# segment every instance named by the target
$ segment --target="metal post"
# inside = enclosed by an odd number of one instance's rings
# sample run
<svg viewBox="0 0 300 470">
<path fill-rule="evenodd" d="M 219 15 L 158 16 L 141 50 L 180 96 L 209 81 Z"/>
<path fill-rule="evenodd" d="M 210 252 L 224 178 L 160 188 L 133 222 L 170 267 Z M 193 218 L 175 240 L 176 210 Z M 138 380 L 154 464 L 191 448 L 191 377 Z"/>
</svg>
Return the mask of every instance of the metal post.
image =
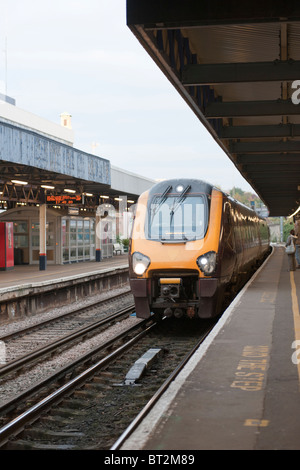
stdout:
<svg viewBox="0 0 300 470">
<path fill-rule="evenodd" d="M 121 234 L 124 238 L 128 238 L 127 231 L 127 226 L 125 226 L 126 221 L 127 223 L 127 218 L 124 218 L 124 213 L 126 213 L 127 209 L 127 196 L 125 195 L 120 195 L 119 198 L 119 208 L 118 221 L 119 225 L 118 230 L 119 231 L 118 235 L 121 236 Z"/>
<path fill-rule="evenodd" d="M 46 248 L 46 206 L 45 204 L 40 206 L 39 211 L 39 230 L 40 240 L 39 261 L 39 269 L 42 270 L 46 270 L 47 259 Z"/>
<path fill-rule="evenodd" d="M 95 240 L 96 244 L 95 259 L 98 262 L 102 261 L 101 260 L 101 252 L 100 233 L 100 228 L 101 218 L 99 213 L 97 214 L 96 212 L 96 226 L 95 235 L 96 239 Z"/>
<path fill-rule="evenodd" d="M 280 220 L 280 242 L 283 242 L 283 218 L 281 215 Z"/>
</svg>

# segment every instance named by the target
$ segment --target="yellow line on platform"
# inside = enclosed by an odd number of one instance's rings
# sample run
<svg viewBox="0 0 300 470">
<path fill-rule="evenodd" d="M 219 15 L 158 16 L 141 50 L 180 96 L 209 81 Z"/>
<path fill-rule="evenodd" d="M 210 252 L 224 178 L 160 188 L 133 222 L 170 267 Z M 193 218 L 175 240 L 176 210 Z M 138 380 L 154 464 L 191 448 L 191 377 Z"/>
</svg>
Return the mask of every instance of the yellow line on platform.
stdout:
<svg viewBox="0 0 300 470">
<path fill-rule="evenodd" d="M 297 295 L 296 287 L 294 277 L 294 273 L 292 270 L 290 273 L 291 290 L 292 302 L 292 306 L 294 322 L 295 337 L 296 343 L 296 347 L 300 342 L 300 322 L 299 305 Z M 298 359 L 297 362 L 299 385 L 300 387 L 300 359 Z"/>
</svg>

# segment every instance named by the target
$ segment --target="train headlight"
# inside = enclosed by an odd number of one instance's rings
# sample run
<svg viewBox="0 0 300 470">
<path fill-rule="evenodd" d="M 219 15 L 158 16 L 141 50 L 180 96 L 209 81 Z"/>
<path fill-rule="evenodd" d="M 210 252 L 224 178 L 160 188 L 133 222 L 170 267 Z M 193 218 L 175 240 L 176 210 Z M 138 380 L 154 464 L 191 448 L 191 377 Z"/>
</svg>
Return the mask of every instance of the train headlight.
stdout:
<svg viewBox="0 0 300 470">
<path fill-rule="evenodd" d="M 216 265 L 217 257 L 216 252 L 212 251 L 209 252 L 204 254 L 197 258 L 197 264 L 201 271 L 206 275 L 211 275 L 214 271 L 216 267 Z"/>
<path fill-rule="evenodd" d="M 143 275 L 147 269 L 150 263 L 150 258 L 143 254 L 138 252 L 134 252 L 132 256 L 132 266 L 135 273 L 135 274 L 139 275 Z"/>
</svg>

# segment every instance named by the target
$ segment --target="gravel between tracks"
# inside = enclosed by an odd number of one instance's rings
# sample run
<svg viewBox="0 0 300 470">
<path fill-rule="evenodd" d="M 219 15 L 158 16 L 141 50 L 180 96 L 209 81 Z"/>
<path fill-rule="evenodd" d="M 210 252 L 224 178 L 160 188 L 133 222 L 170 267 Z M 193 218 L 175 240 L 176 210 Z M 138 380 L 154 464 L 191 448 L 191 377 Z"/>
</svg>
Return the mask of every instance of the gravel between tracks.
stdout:
<svg viewBox="0 0 300 470">
<path fill-rule="evenodd" d="M 26 390 L 35 383 L 38 383 L 52 374 L 57 372 L 78 357 L 92 350 L 97 346 L 101 345 L 112 337 L 132 326 L 139 321 L 134 315 L 122 321 L 117 323 L 103 332 L 61 353 L 60 355 L 48 360 L 21 374 L 17 377 L 10 380 L 0 380 L 0 406 L 2 406 L 7 402 Z M 1 335 L 15 330 L 11 329 L 12 325 L 16 329 L 33 324 L 42 319 L 46 319 L 54 317 L 71 310 L 72 306 L 67 306 L 44 314 L 18 321 L 1 328 Z M 116 295 L 119 293 L 126 292 L 126 288 L 110 291 L 106 296 L 103 294 L 98 298 L 102 300 L 105 298 L 109 299 L 112 295 Z M 126 307 L 123 297 L 118 300 L 114 302 L 114 308 L 122 307 Z M 86 305 L 92 301 L 90 299 L 77 305 L 78 307 Z M 131 296 L 128 296 L 128 305 L 133 302 Z M 108 308 L 104 304 L 103 309 Z M 93 301 L 97 298 L 93 297 Z"/>
<path fill-rule="evenodd" d="M 39 322 L 48 320 L 54 318 L 59 317 L 60 315 L 68 313 L 74 309 L 74 303 L 67 305 L 50 310 L 50 311 L 19 319 L 12 320 L 8 320 L 4 322 L 0 323 L 0 336 L 2 336 L 13 333 L 27 327 L 33 326 Z M 76 302 L 76 307 L 79 308 L 88 306 L 88 305 L 97 301 L 110 300 L 115 296 L 123 293 L 130 292 L 129 286 L 124 286 L 119 288 L 113 289 L 92 297 Z"/>
</svg>

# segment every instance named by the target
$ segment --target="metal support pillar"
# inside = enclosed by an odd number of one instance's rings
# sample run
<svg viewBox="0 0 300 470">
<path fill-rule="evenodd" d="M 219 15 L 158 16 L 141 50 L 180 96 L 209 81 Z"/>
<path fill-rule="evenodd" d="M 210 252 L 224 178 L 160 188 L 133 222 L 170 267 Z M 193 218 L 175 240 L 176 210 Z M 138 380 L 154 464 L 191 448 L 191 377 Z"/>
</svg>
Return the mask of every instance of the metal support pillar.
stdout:
<svg viewBox="0 0 300 470">
<path fill-rule="evenodd" d="M 118 221 L 119 225 L 118 229 L 119 233 L 119 236 L 123 236 L 124 238 L 128 238 L 128 236 L 127 223 L 126 225 L 127 219 L 125 214 L 125 218 L 124 216 L 124 212 L 126 214 L 127 212 L 127 196 L 125 195 L 120 195 L 119 198 L 119 208 Z"/>
<path fill-rule="evenodd" d="M 101 220 L 100 213 L 96 213 L 96 229 L 95 234 L 96 238 L 95 243 L 96 243 L 95 260 L 96 262 L 100 262 L 101 260 L 101 246 L 100 235 L 101 237 L 100 230 L 100 226 Z"/>
<path fill-rule="evenodd" d="M 44 204 L 40 205 L 39 212 L 39 233 L 40 237 L 39 262 L 39 269 L 42 270 L 46 270 L 47 261 L 46 242 L 46 205 Z"/>
</svg>

